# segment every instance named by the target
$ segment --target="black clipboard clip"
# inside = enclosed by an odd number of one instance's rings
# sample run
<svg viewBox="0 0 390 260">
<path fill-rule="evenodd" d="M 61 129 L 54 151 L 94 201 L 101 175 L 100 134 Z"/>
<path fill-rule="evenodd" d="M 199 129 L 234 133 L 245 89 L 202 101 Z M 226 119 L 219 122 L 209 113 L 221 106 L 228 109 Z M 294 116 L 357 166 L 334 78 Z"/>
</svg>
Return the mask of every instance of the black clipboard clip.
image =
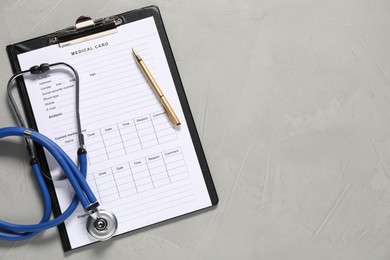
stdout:
<svg viewBox="0 0 390 260">
<path fill-rule="evenodd" d="M 104 36 L 117 32 L 117 26 L 123 23 L 123 19 L 117 16 L 104 18 L 93 21 L 90 17 L 82 16 L 77 19 L 74 27 L 70 27 L 57 32 L 52 35 L 50 40 L 52 44 L 58 43 L 60 47 L 65 47 L 74 44 Z"/>
</svg>

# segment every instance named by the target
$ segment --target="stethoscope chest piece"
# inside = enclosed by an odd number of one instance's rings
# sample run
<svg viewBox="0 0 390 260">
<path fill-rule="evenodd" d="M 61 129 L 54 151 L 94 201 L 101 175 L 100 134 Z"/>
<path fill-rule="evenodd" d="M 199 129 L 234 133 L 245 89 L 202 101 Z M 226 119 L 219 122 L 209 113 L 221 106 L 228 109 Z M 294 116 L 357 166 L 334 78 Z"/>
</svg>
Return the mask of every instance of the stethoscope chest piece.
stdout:
<svg viewBox="0 0 390 260">
<path fill-rule="evenodd" d="M 104 210 L 99 210 L 99 215 L 96 219 L 91 216 L 88 217 L 86 227 L 89 234 L 96 239 L 102 241 L 107 240 L 112 237 L 117 229 L 118 223 L 116 218 L 115 215 L 108 211 Z"/>
</svg>

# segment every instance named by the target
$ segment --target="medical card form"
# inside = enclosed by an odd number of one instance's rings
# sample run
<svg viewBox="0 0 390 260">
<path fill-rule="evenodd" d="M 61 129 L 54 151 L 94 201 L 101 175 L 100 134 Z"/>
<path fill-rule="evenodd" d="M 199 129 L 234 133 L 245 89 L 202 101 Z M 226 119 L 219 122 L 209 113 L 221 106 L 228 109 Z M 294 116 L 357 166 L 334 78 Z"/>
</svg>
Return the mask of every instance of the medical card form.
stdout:
<svg viewBox="0 0 390 260">
<path fill-rule="evenodd" d="M 215 202 L 216 193 L 207 186 L 212 179 L 205 179 L 198 153 L 194 145 L 188 122 L 193 123 L 182 107 L 183 102 L 179 97 L 159 34 L 154 17 L 150 16 L 117 27 L 116 33 L 61 48 L 56 44 L 18 54 L 17 57 L 21 70 L 25 70 L 37 64 L 46 63 L 65 62 L 76 68 L 80 77 L 80 113 L 83 133 L 85 140 L 88 159 L 88 167 L 87 180 L 98 200 L 103 208 L 114 213 L 118 220 L 117 235 L 212 206 Z M 62 147 L 76 163 L 78 144 L 75 109 L 75 78 L 67 69 L 54 69 L 49 73 L 24 77 L 24 82 L 38 131 L 46 135 Z M 179 127 L 174 127 L 170 122 L 164 109 L 136 63 L 132 54 L 132 47 L 140 53 L 183 124 Z M 88 234 L 85 227 L 88 216 L 80 205 L 75 213 L 64 223 L 69 245 L 64 250 L 74 249 L 95 242 Z M 55 161 L 46 153 L 47 160 L 59 205 L 62 212 L 69 205 L 74 193 Z"/>
</svg>

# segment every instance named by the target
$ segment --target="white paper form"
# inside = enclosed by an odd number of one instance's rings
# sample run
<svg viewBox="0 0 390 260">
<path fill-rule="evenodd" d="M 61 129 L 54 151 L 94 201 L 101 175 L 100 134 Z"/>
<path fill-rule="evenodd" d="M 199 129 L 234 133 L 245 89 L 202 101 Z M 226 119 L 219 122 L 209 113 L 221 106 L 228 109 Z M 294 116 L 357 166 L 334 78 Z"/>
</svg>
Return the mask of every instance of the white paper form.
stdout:
<svg viewBox="0 0 390 260">
<path fill-rule="evenodd" d="M 119 221 L 117 235 L 168 219 L 211 206 L 210 199 L 184 117 L 153 17 L 118 26 L 118 32 L 108 36 L 84 42 L 64 48 L 54 45 L 17 55 L 23 70 L 42 63 L 66 62 L 75 67 L 80 74 L 80 111 L 82 127 L 88 153 L 88 182 L 101 204 L 101 208 L 113 212 Z M 26 87 L 39 131 L 55 141 L 76 161 L 78 144 L 76 132 L 75 103 L 75 84 L 73 75 L 57 68 L 50 73 L 37 76 L 25 77 Z M 175 128 L 171 125 L 161 104 L 141 72 L 132 55 L 132 47 L 142 56 L 182 123 L 181 127 Z M 79 204 L 78 210 L 65 223 L 72 249 L 76 248 L 96 241 L 88 235 L 85 226 L 87 215 Z M 61 209 L 65 210 L 71 200 L 73 192 L 67 181 L 54 181 L 55 186 Z M 60 179 L 62 174 L 55 162 L 47 155 L 53 179 Z"/>
</svg>

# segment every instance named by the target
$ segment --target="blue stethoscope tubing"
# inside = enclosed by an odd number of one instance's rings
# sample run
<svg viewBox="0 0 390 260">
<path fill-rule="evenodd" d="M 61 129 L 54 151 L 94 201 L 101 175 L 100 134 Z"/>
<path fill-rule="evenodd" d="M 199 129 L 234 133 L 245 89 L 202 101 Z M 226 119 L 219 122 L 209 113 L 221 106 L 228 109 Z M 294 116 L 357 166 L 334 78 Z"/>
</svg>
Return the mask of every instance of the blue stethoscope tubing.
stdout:
<svg viewBox="0 0 390 260">
<path fill-rule="evenodd" d="M 10 232 L 0 232 L 0 239 L 13 241 L 27 239 L 36 235 L 42 231 L 56 226 L 64 222 L 74 211 L 78 205 L 79 201 L 81 202 L 84 208 L 90 204 L 85 197 L 86 194 L 91 201 L 96 201 L 95 196 L 86 183 L 85 178 L 87 170 L 87 164 L 86 153 L 79 153 L 78 156 L 80 166 L 80 170 L 77 167 L 65 152 L 55 143 L 48 138 L 38 132 L 32 131 L 30 137 L 34 141 L 40 144 L 50 152 L 62 168 L 75 190 L 76 195 L 66 210 L 60 215 L 52 220 L 49 220 L 51 215 L 52 207 L 50 195 L 37 160 L 32 160 L 31 164 L 35 178 L 40 189 L 43 200 L 44 208 L 44 212 L 40 223 L 28 225 L 18 224 L 14 224 L 0 220 L 0 228 Z M 26 131 L 30 131 L 30 129 L 18 127 L 9 127 L 0 129 L 0 138 L 12 136 L 24 136 Z"/>
<path fill-rule="evenodd" d="M 39 223 L 35 224 L 15 224 L 0 220 L 0 239 L 14 241 L 27 239 L 36 235 L 42 231 L 56 226 L 64 222 L 75 210 L 80 202 L 85 209 L 96 209 L 99 204 L 96 198 L 86 180 L 87 168 L 87 162 L 86 151 L 84 148 L 84 142 L 81 131 L 79 112 L 79 80 L 77 71 L 71 66 L 65 63 L 60 62 L 52 64 L 43 64 L 40 66 L 35 66 L 26 71 L 23 71 L 13 76 L 8 83 L 8 89 L 9 91 L 12 83 L 16 78 L 30 72 L 32 74 L 40 74 L 48 71 L 51 66 L 65 66 L 71 69 L 75 75 L 76 85 L 76 114 L 78 126 L 80 147 L 78 151 L 78 167 L 70 158 L 57 144 L 47 137 L 36 131 L 26 128 L 24 122 L 12 96 L 8 91 L 10 101 L 21 127 L 10 127 L 0 128 L 0 138 L 15 136 L 25 137 L 26 141 L 28 145 L 31 158 L 31 166 L 43 199 L 44 209 L 43 215 Z M 39 164 L 32 147 L 31 140 L 39 144 L 47 150 L 54 158 L 60 166 L 74 189 L 75 195 L 67 209 L 61 214 L 54 219 L 50 220 L 52 205 L 49 191 L 46 184 Z"/>
</svg>

